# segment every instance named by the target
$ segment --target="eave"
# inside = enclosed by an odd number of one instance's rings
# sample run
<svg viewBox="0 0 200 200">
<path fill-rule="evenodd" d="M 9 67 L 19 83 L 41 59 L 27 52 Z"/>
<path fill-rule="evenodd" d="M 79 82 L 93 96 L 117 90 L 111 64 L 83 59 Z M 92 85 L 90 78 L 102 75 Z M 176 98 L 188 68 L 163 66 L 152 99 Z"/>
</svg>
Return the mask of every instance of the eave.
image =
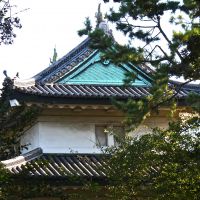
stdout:
<svg viewBox="0 0 200 200">
<path fill-rule="evenodd" d="M 22 155 L 12 159 L 7 160 L 2 162 L 12 175 L 15 178 L 21 178 L 28 181 L 35 180 L 41 180 L 50 182 L 53 181 L 62 182 L 66 185 L 81 185 L 85 183 L 85 181 L 94 181 L 99 183 L 103 185 L 108 181 L 106 174 L 107 165 L 104 159 L 109 155 L 97 154 L 79 154 L 75 153 L 67 154 L 43 154 L 41 147 L 34 150 Z"/>
<path fill-rule="evenodd" d="M 133 99 L 138 100 L 145 97 L 150 95 L 150 87 L 129 86 L 127 87 L 122 86 L 104 85 L 74 85 L 60 84 L 54 83 L 56 84 L 47 84 L 43 85 L 39 84 L 32 85 L 25 87 L 13 86 L 13 93 L 11 98 L 16 99 L 20 101 L 27 102 L 40 102 L 46 104 L 48 103 L 53 104 L 92 104 L 109 105 L 112 103 L 112 99 L 121 100 L 125 101 L 130 98 Z M 185 100 L 188 95 L 192 92 L 196 94 L 200 94 L 200 90 L 198 86 L 193 86 L 187 85 L 180 89 L 176 97 L 178 103 L 182 105 L 186 104 Z M 170 83 L 171 87 L 175 88 L 178 84 Z M 176 92 L 176 90 L 173 91 Z"/>
</svg>

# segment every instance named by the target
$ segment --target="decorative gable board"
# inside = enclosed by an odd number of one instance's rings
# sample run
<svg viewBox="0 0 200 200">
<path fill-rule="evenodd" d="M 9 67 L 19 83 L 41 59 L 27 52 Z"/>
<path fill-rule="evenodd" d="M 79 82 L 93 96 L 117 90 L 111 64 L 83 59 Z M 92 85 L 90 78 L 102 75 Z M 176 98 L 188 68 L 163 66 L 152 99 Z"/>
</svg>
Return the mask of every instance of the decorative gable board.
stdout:
<svg viewBox="0 0 200 200">
<path fill-rule="evenodd" d="M 129 64 L 125 64 L 121 65 L 118 66 L 113 64 L 108 61 L 101 61 L 100 57 L 100 53 L 99 51 L 95 51 L 83 62 L 79 63 L 74 69 L 67 73 L 64 77 L 57 81 L 57 83 L 62 84 L 79 84 L 83 85 L 86 84 L 107 85 L 122 85 L 124 84 L 125 74 L 129 72 L 135 73 L 136 77 L 137 77 L 132 85 L 135 86 L 145 86 L 150 85 L 149 77 L 145 74 L 133 66 Z"/>
</svg>

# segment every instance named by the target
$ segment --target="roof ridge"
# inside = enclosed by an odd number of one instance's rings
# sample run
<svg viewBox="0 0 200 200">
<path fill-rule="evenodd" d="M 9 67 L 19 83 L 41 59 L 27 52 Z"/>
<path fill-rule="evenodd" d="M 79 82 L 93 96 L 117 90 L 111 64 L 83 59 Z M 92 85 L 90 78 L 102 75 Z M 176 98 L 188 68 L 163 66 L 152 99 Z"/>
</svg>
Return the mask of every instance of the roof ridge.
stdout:
<svg viewBox="0 0 200 200">
<path fill-rule="evenodd" d="M 77 53 L 86 47 L 87 47 L 90 41 L 90 39 L 88 36 L 86 39 L 82 41 L 79 45 L 74 48 L 61 58 L 57 61 L 37 74 L 34 76 L 32 77 L 36 79 L 36 81 L 40 81 L 44 78 L 41 76 L 47 75 L 58 69 L 60 66 L 61 65 L 65 62 L 71 59 L 71 58 L 76 56 L 76 53 Z M 75 55 L 73 55 L 74 53 Z"/>
<path fill-rule="evenodd" d="M 5 165 L 7 169 L 8 168 L 9 169 L 17 165 L 17 166 L 21 165 L 20 166 L 23 164 L 26 164 L 27 162 L 32 160 L 42 155 L 43 153 L 42 149 L 41 148 L 37 148 L 33 150 L 21 155 L 14 158 L 13 158 L 6 160 L 0 162 Z"/>
<path fill-rule="evenodd" d="M 31 79 L 14 79 L 14 86 L 19 87 L 30 87 L 35 85 L 35 79 L 33 78 L 29 78 Z"/>
</svg>

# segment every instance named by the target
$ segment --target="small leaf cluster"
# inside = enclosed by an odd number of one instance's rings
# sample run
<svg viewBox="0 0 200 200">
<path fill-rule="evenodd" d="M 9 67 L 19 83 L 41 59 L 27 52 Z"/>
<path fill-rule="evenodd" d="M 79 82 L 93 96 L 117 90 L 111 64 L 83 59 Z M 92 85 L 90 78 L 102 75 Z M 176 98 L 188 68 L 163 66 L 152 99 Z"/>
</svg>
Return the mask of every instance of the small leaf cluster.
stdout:
<svg viewBox="0 0 200 200">
<path fill-rule="evenodd" d="M 0 46 L 3 42 L 3 44 L 12 44 L 13 42 L 13 40 L 16 36 L 15 32 L 14 34 L 14 29 L 16 28 L 20 28 L 22 27 L 19 18 L 15 16 L 12 16 L 12 7 L 10 4 L 9 0 L 4 1 L 2 0 L 0 2 Z"/>
</svg>

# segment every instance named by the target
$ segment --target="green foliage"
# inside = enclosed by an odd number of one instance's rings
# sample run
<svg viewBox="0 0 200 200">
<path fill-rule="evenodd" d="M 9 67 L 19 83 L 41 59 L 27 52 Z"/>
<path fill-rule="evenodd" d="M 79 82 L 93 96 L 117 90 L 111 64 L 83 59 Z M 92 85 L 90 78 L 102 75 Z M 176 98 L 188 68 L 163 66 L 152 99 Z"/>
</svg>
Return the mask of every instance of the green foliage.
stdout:
<svg viewBox="0 0 200 200">
<path fill-rule="evenodd" d="M 35 199 L 33 198 L 40 199 L 38 198 L 45 199 L 50 198 L 54 199 L 65 200 L 76 200 L 80 199 L 87 200 L 94 200 L 96 199 L 101 200 L 105 199 L 106 196 L 105 191 L 108 190 L 104 187 L 101 187 L 97 184 L 92 184 L 85 181 L 85 186 L 77 186 L 66 184 L 66 180 L 48 179 L 43 178 L 39 178 L 29 177 L 27 180 L 27 177 L 19 176 L 15 177 L 9 176 L 7 183 L 4 178 L 1 186 L 0 184 L 0 200 L 14 200 Z M 1 185 L 1 181 L 0 179 L 0 183 Z"/>
<path fill-rule="evenodd" d="M 92 30 L 91 22 L 88 16 L 87 18 L 86 18 L 84 23 L 85 27 L 84 29 L 78 31 L 78 35 L 81 36 L 89 34 Z"/>
<path fill-rule="evenodd" d="M 4 81 L 2 91 L 2 95 L 0 99 L 0 128 L 1 126 L 0 133 L 0 160 L 3 160 L 19 155 L 21 148 L 19 145 L 19 140 L 22 135 L 23 135 L 24 129 L 32 125 L 35 121 L 37 117 L 41 110 L 41 109 L 36 106 L 32 106 L 28 107 L 22 101 L 20 106 L 12 107 L 10 106 L 10 102 L 8 102 L 12 99 L 13 89 L 12 91 L 13 85 L 13 80 L 7 77 Z"/>
<path fill-rule="evenodd" d="M 122 102 L 114 101 L 114 105 L 125 113 L 126 113 L 126 125 L 128 125 L 129 129 L 133 129 L 136 127 L 148 117 L 150 113 L 149 114 L 149 110 L 146 101 L 149 101 L 145 98 L 137 101 L 133 101 L 132 99 L 129 99 L 126 103 Z"/>
<path fill-rule="evenodd" d="M 184 5 L 177 1 L 161 1 L 157 0 L 153 1 L 131 1 L 125 0 L 121 1 L 119 11 L 116 12 L 112 9 L 110 15 L 108 15 L 108 19 L 116 24 L 117 29 L 121 31 L 130 38 L 130 40 L 137 39 L 142 41 L 146 43 L 143 49 L 144 54 L 143 58 L 144 61 L 148 62 L 156 68 L 160 68 L 161 62 L 167 62 L 168 66 L 169 76 L 175 75 L 179 77 L 183 76 L 185 80 L 189 79 L 198 80 L 200 76 L 199 71 L 200 71 L 199 62 L 199 53 L 198 49 L 199 43 L 199 22 L 194 20 L 199 17 L 194 9 L 199 8 L 199 3 L 196 1 L 190 2 L 186 0 Z M 175 24 L 181 26 L 177 27 L 178 32 L 175 30 L 171 40 L 169 35 L 165 32 L 161 22 L 162 18 L 169 14 L 180 22 Z M 158 51 L 154 51 L 157 46 L 157 41 L 162 41 L 162 37 L 167 41 L 170 54 L 163 48 L 159 45 L 160 50 L 163 55 L 159 55 Z M 149 45 L 153 45 L 153 51 L 149 51 Z M 176 13 L 179 11 L 183 13 L 177 17 Z M 187 18 L 183 16 L 186 14 L 188 14 Z M 188 27 L 182 30 L 181 27 Z M 146 23 L 143 23 L 144 19 Z"/>
<path fill-rule="evenodd" d="M 198 112 L 199 114 L 200 112 L 200 95 L 195 94 L 193 93 L 192 93 L 189 95 L 188 102 L 194 110 Z"/>
<path fill-rule="evenodd" d="M 177 93 L 178 92 L 178 88 L 172 88 L 169 86 L 169 79 L 167 75 L 167 70 L 165 70 L 165 66 L 163 66 L 163 67 L 159 69 L 152 75 L 153 79 L 152 85 L 149 91 L 151 95 L 147 96 L 144 97 L 136 100 L 130 99 L 125 102 L 121 102 L 113 100 L 114 105 L 121 110 L 126 114 L 126 119 L 125 121 L 129 128 L 130 131 L 130 129 L 134 129 L 153 113 L 158 113 L 159 111 L 160 106 L 166 106 L 172 109 L 172 114 L 176 109 L 176 101 L 174 97 Z M 130 73 L 128 77 L 130 79 L 126 81 L 131 81 L 131 75 Z M 176 89 L 177 91 L 176 93 L 173 89 Z M 134 76 L 133 79 L 134 81 Z"/>
<path fill-rule="evenodd" d="M 5 188 L 11 184 L 11 175 L 7 169 L 6 170 L 2 164 L 0 164 L 0 200 L 8 200 L 7 195 L 5 191 Z"/>
<path fill-rule="evenodd" d="M 197 0 L 184 0 L 184 4 L 183 8 L 185 12 L 189 14 L 192 19 L 198 18 L 200 15 L 200 2 Z"/>
<path fill-rule="evenodd" d="M 12 5 L 10 5 L 10 1 L 8 0 L 0 0 L 0 46 L 2 43 L 7 44 L 11 44 L 13 43 L 13 39 L 17 36 L 16 35 L 14 32 L 14 28 L 20 28 L 22 27 L 20 23 L 20 19 L 17 17 L 12 16 L 11 11 L 12 9 Z"/>
<path fill-rule="evenodd" d="M 123 200 L 134 199 L 151 199 L 155 200 L 170 199 L 200 199 L 200 193 L 199 179 L 200 175 L 200 162 L 199 158 L 200 148 L 200 133 L 199 126 L 200 118 L 193 118 L 183 123 L 179 122 L 170 124 L 168 130 L 154 129 L 153 133 L 144 135 L 136 138 L 129 138 L 125 141 L 117 148 L 112 148 L 107 151 L 112 155 L 109 161 L 108 173 L 111 183 L 111 187 L 108 186 L 111 195 L 110 198 Z"/>
</svg>

